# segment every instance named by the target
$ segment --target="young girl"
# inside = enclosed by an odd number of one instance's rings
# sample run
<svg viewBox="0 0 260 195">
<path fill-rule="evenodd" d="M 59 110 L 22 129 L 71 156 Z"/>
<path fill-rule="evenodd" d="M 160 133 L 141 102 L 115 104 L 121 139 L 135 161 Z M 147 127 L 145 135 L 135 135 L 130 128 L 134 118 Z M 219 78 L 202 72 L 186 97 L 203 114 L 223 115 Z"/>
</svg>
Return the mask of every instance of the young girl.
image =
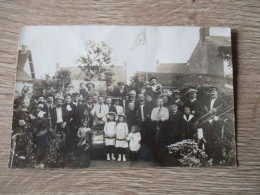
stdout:
<svg viewBox="0 0 260 195">
<path fill-rule="evenodd" d="M 126 161 L 126 149 L 128 146 L 127 139 L 128 131 L 128 127 L 126 121 L 125 123 L 126 116 L 123 114 L 118 114 L 118 119 L 119 121 L 116 127 L 116 143 L 115 147 L 117 148 L 118 154 L 118 161 L 122 161 L 120 160 Z"/>
<path fill-rule="evenodd" d="M 109 112 L 106 114 L 107 120 L 104 127 L 105 141 L 107 157 L 108 162 L 110 159 L 110 154 L 112 159 L 112 160 L 116 160 L 115 156 L 114 155 L 115 146 L 116 128 L 116 123 L 115 121 L 116 113 L 112 112 Z"/>
<path fill-rule="evenodd" d="M 86 119 L 84 119 L 82 123 L 82 127 L 79 128 L 77 134 L 78 139 L 79 137 L 79 141 L 77 145 L 81 151 L 86 151 L 90 148 L 91 140 L 90 141 L 91 134 L 91 130 L 88 126 L 88 120 Z"/>
<path fill-rule="evenodd" d="M 140 142 L 141 140 L 141 136 L 139 132 L 138 131 L 138 127 L 137 125 L 133 125 L 132 124 L 131 131 L 128 135 L 127 140 L 129 141 L 130 155 L 130 160 L 137 161 L 138 159 L 138 151 L 139 151 L 141 146 Z"/>
</svg>

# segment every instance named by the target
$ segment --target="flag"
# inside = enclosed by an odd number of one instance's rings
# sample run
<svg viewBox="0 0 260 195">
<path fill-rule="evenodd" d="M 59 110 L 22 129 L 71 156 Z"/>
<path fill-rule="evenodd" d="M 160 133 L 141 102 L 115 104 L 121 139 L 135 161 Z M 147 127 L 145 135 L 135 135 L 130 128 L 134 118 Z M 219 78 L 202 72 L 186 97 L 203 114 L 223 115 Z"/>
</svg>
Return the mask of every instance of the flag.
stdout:
<svg viewBox="0 0 260 195">
<path fill-rule="evenodd" d="M 146 44 L 147 39 L 146 34 L 146 26 L 138 35 L 135 39 L 130 50 L 131 50 L 131 51 L 135 49 L 139 46 L 147 45 Z"/>
</svg>

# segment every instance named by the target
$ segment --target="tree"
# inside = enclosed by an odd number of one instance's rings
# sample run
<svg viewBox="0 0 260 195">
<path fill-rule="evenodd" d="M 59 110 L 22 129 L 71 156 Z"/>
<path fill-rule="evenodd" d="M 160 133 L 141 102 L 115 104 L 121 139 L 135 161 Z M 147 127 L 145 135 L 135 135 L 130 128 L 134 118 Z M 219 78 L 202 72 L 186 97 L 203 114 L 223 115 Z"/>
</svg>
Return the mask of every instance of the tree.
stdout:
<svg viewBox="0 0 260 195">
<path fill-rule="evenodd" d="M 222 46 L 218 47 L 218 53 L 217 57 L 223 58 L 222 59 L 227 61 L 228 62 L 228 66 L 232 68 L 232 54 L 231 47 L 229 46 Z"/>
<path fill-rule="evenodd" d="M 135 75 L 130 78 L 130 83 L 129 87 L 132 89 L 133 89 L 139 93 L 141 89 L 145 86 L 146 86 L 146 79 L 144 74 L 140 73 L 136 73 Z"/>
<path fill-rule="evenodd" d="M 53 86 L 57 93 L 61 93 L 65 95 L 70 89 L 71 87 L 71 72 L 67 70 L 62 70 L 62 69 L 58 71 L 53 77 L 54 86 Z"/>
<path fill-rule="evenodd" d="M 106 81 L 107 86 L 111 86 L 114 81 L 113 79 L 114 73 L 112 70 L 113 66 L 114 66 L 111 62 L 111 51 L 112 49 L 104 42 L 99 42 L 97 43 L 91 40 L 85 43 L 85 54 L 79 57 L 78 61 L 79 65 L 79 67 L 85 74 L 85 80 L 88 81 Z"/>
</svg>

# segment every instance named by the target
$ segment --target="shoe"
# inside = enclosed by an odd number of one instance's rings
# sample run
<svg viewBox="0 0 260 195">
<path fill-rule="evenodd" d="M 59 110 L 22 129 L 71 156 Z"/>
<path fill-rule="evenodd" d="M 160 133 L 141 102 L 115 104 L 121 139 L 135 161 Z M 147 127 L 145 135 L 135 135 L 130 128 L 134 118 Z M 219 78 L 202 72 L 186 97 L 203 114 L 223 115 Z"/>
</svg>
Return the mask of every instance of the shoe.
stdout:
<svg viewBox="0 0 260 195">
<path fill-rule="evenodd" d="M 118 160 L 116 161 L 121 161 L 121 154 L 118 155 Z"/>
<path fill-rule="evenodd" d="M 116 159 L 113 152 L 112 154 L 112 160 L 116 160 Z"/>
<path fill-rule="evenodd" d="M 107 154 L 107 161 L 110 161 L 110 156 L 111 155 Z"/>
<path fill-rule="evenodd" d="M 126 161 L 126 158 L 124 153 L 123 156 L 123 161 Z"/>
</svg>

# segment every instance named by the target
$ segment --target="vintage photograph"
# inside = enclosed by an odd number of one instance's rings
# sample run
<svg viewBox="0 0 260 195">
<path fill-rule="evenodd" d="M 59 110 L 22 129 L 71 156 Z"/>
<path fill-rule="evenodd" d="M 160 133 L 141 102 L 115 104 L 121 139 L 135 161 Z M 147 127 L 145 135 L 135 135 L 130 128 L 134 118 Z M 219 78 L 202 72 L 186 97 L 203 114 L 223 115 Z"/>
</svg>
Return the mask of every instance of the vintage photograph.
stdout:
<svg viewBox="0 0 260 195">
<path fill-rule="evenodd" d="M 39 169 L 54 168 L 120 168 L 131 167 L 135 168 L 146 167 L 191 167 L 236 166 L 235 120 L 234 109 L 233 72 L 231 45 L 231 29 L 219 27 L 129 26 L 25 26 L 20 28 L 20 37 L 18 49 L 16 81 L 14 100 L 9 165 L 9 169 L 26 168 L 35 168 Z"/>
</svg>

